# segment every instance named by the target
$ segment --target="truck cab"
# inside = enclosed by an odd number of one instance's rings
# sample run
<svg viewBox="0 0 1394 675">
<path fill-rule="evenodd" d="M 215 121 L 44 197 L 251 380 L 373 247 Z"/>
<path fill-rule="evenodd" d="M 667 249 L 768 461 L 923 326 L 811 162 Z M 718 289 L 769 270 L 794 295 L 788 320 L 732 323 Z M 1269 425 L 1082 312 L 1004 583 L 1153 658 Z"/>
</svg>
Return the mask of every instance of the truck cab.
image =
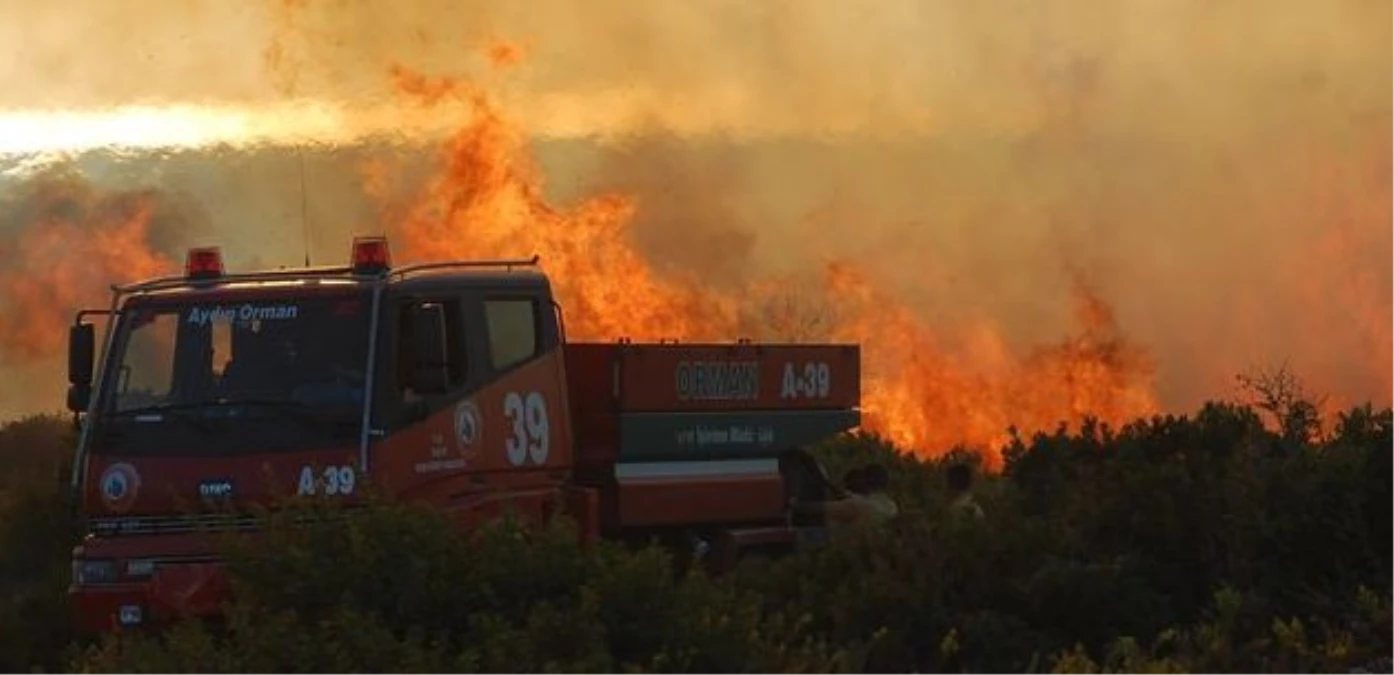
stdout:
<svg viewBox="0 0 1394 675">
<path fill-rule="evenodd" d="M 858 425 L 859 353 L 855 345 L 656 344 L 567 342 L 562 312 L 536 259 L 424 263 L 394 269 L 385 237 L 356 238 L 348 266 L 227 274 L 218 248 L 190 250 L 183 275 L 115 287 L 109 310 L 80 312 L 70 334 L 68 403 L 81 428 L 72 482 L 86 536 L 74 550 L 71 597 L 83 633 L 214 613 L 228 592 L 216 550 L 201 526 L 288 496 L 315 497 L 353 506 L 368 494 L 427 504 L 466 528 L 509 511 L 541 522 L 560 513 L 576 519 L 586 537 L 714 542 L 726 553 L 757 546 L 793 546 L 810 529 L 789 520 L 789 496 L 827 480 L 797 449 Z M 95 328 L 86 317 L 108 315 L 99 360 Z M 233 522 L 254 530 L 254 518 L 233 515 Z"/>
</svg>

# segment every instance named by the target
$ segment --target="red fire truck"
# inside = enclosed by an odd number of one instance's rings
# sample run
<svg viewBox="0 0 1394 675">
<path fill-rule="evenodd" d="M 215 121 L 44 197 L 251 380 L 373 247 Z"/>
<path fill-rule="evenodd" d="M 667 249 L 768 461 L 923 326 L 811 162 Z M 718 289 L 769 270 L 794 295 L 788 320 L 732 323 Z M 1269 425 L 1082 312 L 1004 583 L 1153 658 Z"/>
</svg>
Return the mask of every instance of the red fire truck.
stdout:
<svg viewBox="0 0 1394 675">
<path fill-rule="evenodd" d="M 206 523 L 245 507 L 299 494 L 358 505 L 369 483 L 380 497 L 428 504 L 466 528 L 508 510 L 539 521 L 563 513 L 579 522 L 585 537 L 694 543 L 721 562 L 753 549 L 787 549 L 819 533 L 820 523 L 799 523 L 788 514 L 791 495 L 812 500 L 825 493 L 826 476 L 801 448 L 859 425 L 860 355 L 857 345 L 606 343 L 570 343 L 547 277 L 532 260 L 438 262 L 391 268 L 387 239 L 363 236 L 353 241 L 349 266 L 225 274 L 219 248 L 192 249 L 183 275 L 114 287 L 110 309 L 80 311 L 70 333 L 68 404 L 81 428 L 72 481 L 85 536 L 73 552 L 73 580 L 69 591 L 79 629 L 86 633 L 216 613 L 228 590 Z M 92 315 L 108 315 L 99 360 Z"/>
</svg>

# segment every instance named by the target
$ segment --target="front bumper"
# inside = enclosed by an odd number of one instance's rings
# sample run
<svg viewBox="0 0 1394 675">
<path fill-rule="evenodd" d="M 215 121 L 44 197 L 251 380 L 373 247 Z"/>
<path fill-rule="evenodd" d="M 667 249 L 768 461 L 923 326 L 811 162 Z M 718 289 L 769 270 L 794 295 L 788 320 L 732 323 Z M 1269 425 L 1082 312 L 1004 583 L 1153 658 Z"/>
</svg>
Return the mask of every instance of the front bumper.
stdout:
<svg viewBox="0 0 1394 675">
<path fill-rule="evenodd" d="M 77 632 L 83 636 L 141 627 L 147 628 L 164 626 L 184 618 L 204 618 L 216 615 L 230 594 L 222 563 L 177 563 L 157 569 L 150 579 L 143 581 L 69 586 L 68 593 Z"/>
</svg>

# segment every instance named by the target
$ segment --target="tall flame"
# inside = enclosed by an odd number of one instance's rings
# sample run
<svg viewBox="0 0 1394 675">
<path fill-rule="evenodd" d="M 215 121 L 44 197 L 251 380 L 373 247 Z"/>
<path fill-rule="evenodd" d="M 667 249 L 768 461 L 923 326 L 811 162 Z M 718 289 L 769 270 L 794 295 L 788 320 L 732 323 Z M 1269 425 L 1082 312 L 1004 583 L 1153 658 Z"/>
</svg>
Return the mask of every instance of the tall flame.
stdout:
<svg viewBox="0 0 1394 675">
<path fill-rule="evenodd" d="M 1077 288 L 1079 335 L 1016 359 L 991 325 L 982 325 L 970 334 L 952 337 L 957 349 L 921 321 L 910 307 L 877 289 L 851 262 L 831 261 L 818 289 L 766 281 L 734 292 L 720 290 L 700 279 L 659 273 L 635 248 L 627 226 L 640 206 L 621 194 L 599 194 L 565 210 L 545 203 L 540 174 L 525 152 L 525 136 L 486 94 L 460 80 L 428 77 L 398 65 L 391 72 L 400 92 L 416 105 L 433 106 L 447 100 L 467 100 L 474 113 L 440 150 L 435 173 L 416 190 L 393 198 L 384 183 L 393 171 L 377 161 L 365 168 L 365 184 L 383 199 L 382 216 L 410 258 L 435 259 L 519 257 L 539 253 L 565 310 L 571 337 L 591 340 L 636 339 L 728 340 L 754 332 L 783 340 L 798 337 L 789 316 L 769 313 L 771 298 L 801 291 L 826 298 L 825 322 L 815 335 L 863 344 L 865 364 L 864 399 L 865 426 L 916 452 L 933 455 L 960 445 L 986 452 L 992 465 L 1012 425 L 1031 433 L 1092 416 L 1115 425 L 1160 409 L 1151 391 L 1151 365 L 1146 354 L 1122 339 L 1107 304 L 1085 287 Z"/>
</svg>

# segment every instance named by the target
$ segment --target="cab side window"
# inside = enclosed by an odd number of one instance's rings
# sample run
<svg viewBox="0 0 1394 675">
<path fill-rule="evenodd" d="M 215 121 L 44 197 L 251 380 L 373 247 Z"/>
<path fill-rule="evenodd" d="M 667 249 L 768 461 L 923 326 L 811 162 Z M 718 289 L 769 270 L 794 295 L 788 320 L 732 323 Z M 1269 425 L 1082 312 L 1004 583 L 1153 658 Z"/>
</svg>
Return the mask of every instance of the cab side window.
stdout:
<svg viewBox="0 0 1394 675">
<path fill-rule="evenodd" d="M 407 401 L 450 393 L 464 385 L 468 377 L 468 362 L 463 327 L 461 302 L 457 299 L 422 299 L 404 302 L 400 307 L 398 317 L 397 381 L 400 395 Z"/>
<path fill-rule="evenodd" d="M 489 344 L 489 353 L 492 367 L 496 372 L 506 370 L 531 359 L 540 352 L 540 326 L 537 300 L 530 298 L 494 298 L 485 300 L 484 305 Z"/>
</svg>

